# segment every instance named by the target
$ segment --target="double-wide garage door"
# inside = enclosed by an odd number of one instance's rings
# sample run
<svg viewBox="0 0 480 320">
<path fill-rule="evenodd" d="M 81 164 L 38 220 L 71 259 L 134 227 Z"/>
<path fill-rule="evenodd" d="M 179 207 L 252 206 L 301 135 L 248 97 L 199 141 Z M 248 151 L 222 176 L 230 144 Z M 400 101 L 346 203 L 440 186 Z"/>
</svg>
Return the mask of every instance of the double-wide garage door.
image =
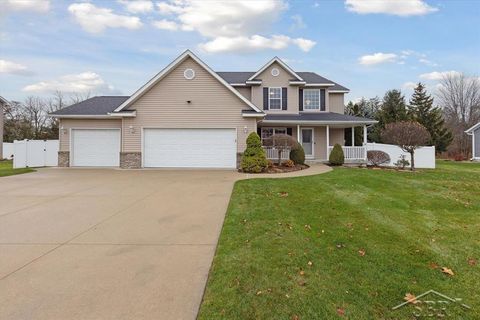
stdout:
<svg viewBox="0 0 480 320">
<path fill-rule="evenodd" d="M 115 167 L 119 166 L 120 146 L 120 129 L 72 129 L 71 146 L 72 153 L 71 166 Z"/>
<path fill-rule="evenodd" d="M 150 167 L 213 168 L 236 168 L 236 129 L 167 129 L 144 129 L 144 158 L 143 167 Z"/>
</svg>

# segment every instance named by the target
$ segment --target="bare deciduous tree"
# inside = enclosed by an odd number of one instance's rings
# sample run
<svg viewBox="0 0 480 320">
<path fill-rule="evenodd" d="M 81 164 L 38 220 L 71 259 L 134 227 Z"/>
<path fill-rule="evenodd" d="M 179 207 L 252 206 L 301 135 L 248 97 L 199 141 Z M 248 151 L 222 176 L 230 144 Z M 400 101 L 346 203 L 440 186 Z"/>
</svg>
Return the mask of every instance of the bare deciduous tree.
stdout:
<svg viewBox="0 0 480 320">
<path fill-rule="evenodd" d="M 276 164 L 280 165 L 281 163 L 281 153 L 290 150 L 298 144 L 298 142 L 292 136 L 285 134 L 276 134 L 264 140 L 264 145 L 272 147 L 276 149 L 278 153 L 278 163 Z"/>
<path fill-rule="evenodd" d="M 466 157 L 468 155 L 471 145 L 469 137 L 464 134 L 464 131 L 476 123 L 480 121 L 480 80 L 476 77 L 469 77 L 462 73 L 460 74 L 447 74 L 440 82 L 437 94 L 438 100 L 443 110 L 447 125 L 454 135 L 454 146 L 457 150 L 455 151 L 461 153 Z"/>
<path fill-rule="evenodd" d="M 42 132 L 45 127 L 48 118 L 47 105 L 45 101 L 39 97 L 29 96 L 31 97 L 27 97 L 23 105 L 22 112 L 25 119 L 31 123 L 32 127 L 33 138 L 37 139 L 41 138 Z"/>
<path fill-rule="evenodd" d="M 411 121 L 401 121 L 387 124 L 385 128 L 382 132 L 382 140 L 388 143 L 394 144 L 398 146 L 405 152 L 410 153 L 411 159 L 411 171 L 415 170 L 414 156 L 415 150 L 424 145 L 429 141 L 430 137 L 428 130 L 417 122 Z"/>
</svg>

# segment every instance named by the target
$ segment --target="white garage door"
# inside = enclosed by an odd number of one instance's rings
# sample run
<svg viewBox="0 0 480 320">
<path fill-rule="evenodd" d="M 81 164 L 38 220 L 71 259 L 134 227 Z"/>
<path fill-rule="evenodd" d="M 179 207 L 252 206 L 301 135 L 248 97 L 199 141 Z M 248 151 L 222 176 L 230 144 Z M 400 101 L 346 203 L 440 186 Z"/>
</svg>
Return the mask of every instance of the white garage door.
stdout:
<svg viewBox="0 0 480 320">
<path fill-rule="evenodd" d="M 115 167 L 119 166 L 120 140 L 120 130 L 116 129 L 72 129 L 72 166 L 76 166 Z"/>
<path fill-rule="evenodd" d="M 236 133 L 235 129 L 144 129 L 144 167 L 177 167 L 216 168 L 236 168 Z"/>
</svg>

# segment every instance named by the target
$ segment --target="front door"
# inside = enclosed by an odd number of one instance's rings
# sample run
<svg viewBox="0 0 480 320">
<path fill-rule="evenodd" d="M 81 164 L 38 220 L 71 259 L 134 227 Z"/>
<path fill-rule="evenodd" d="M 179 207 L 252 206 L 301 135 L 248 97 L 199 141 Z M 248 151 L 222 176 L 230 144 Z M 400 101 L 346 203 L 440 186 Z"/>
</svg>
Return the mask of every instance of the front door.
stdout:
<svg viewBox="0 0 480 320">
<path fill-rule="evenodd" d="M 301 131 L 301 141 L 303 148 L 305 152 L 305 156 L 309 158 L 313 158 L 314 152 L 314 133 L 313 128 L 302 128 Z"/>
</svg>

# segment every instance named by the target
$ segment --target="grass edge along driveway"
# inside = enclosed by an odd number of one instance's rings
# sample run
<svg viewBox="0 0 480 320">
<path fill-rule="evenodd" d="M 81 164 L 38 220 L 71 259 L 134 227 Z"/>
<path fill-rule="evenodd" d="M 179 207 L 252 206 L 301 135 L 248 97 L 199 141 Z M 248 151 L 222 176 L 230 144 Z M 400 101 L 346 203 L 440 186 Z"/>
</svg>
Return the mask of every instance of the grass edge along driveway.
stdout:
<svg viewBox="0 0 480 320">
<path fill-rule="evenodd" d="M 479 256 L 480 246 L 480 164 L 439 161 L 435 170 L 420 170 L 416 173 L 366 169 L 338 168 L 331 172 L 316 176 L 286 179 L 254 179 L 237 182 L 228 209 L 198 319 L 365 319 L 411 319 L 414 305 L 409 305 L 394 312 L 391 307 L 403 302 L 407 293 L 418 295 L 432 288 L 451 297 L 460 298 L 473 309 L 466 311 L 453 304 L 447 311 L 457 319 L 469 319 L 480 318 Z M 442 272 L 442 267 L 452 269 L 453 276 Z"/>
<path fill-rule="evenodd" d="M 0 160 L 0 177 L 8 176 L 25 173 L 34 172 L 35 170 L 31 168 L 23 168 L 13 169 L 13 161 L 11 160 Z"/>
</svg>

